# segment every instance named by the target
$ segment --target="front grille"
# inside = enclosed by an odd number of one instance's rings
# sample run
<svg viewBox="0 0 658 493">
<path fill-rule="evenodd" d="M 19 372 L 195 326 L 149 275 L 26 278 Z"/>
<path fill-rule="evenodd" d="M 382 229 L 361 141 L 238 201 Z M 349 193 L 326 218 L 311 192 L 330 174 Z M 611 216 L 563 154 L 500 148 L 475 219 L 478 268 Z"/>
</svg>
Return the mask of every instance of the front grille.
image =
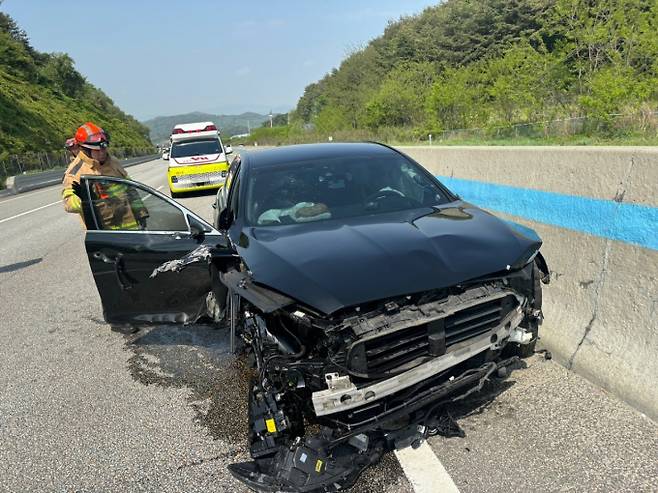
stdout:
<svg viewBox="0 0 658 493">
<path fill-rule="evenodd" d="M 358 341 L 349 348 L 347 360 L 351 370 L 367 374 L 385 374 L 394 370 L 404 368 L 429 357 L 440 356 L 450 346 L 483 334 L 498 326 L 501 322 L 519 303 L 513 295 L 508 296 L 460 310 L 442 319 L 396 331 L 379 337 Z"/>
</svg>

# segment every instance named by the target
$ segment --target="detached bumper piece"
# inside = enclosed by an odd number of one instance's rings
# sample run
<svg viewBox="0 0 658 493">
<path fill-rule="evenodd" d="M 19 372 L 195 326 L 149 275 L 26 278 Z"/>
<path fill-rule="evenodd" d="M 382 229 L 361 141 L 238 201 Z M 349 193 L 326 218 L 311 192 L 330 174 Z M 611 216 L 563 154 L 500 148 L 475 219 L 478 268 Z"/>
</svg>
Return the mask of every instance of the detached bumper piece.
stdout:
<svg viewBox="0 0 658 493">
<path fill-rule="evenodd" d="M 518 358 L 514 357 L 502 361 L 488 363 L 479 368 L 468 370 L 458 377 L 420 393 L 408 401 L 406 405 L 391 409 L 377 416 L 351 426 L 338 425 L 336 429 L 323 428 L 319 434 L 296 439 L 289 445 L 279 444 L 275 449 L 273 441 L 268 441 L 269 451 L 276 450 L 274 455 L 258 458 L 252 445 L 252 454 L 256 461 L 232 464 L 228 467 L 231 474 L 252 489 L 261 492 L 307 493 L 312 492 L 339 492 L 351 487 L 366 468 L 377 463 L 385 452 L 390 450 L 419 445 L 428 436 L 439 434 L 446 436 L 464 436 L 460 428 L 450 417 L 444 414 L 444 405 L 463 399 L 480 390 L 489 378 L 501 368 L 513 368 L 518 362 Z M 271 421 L 266 426 L 274 432 L 283 421 L 282 416 L 263 405 L 252 401 L 252 412 L 260 416 L 270 412 L 264 422 Z M 385 431 L 389 424 L 405 416 L 416 416 L 415 420 L 394 431 Z M 251 426 L 260 422 L 259 417 Z"/>
<path fill-rule="evenodd" d="M 303 493 L 308 492 L 328 492 L 341 491 L 352 486 L 367 467 L 378 462 L 385 450 L 383 441 L 376 445 L 372 445 L 363 453 L 348 443 L 337 446 L 329 453 L 327 448 L 329 441 L 316 438 L 307 438 L 305 442 L 296 444 L 289 448 L 281 448 L 274 458 L 264 461 L 240 463 L 230 465 L 229 470 L 234 477 L 256 491 L 267 492 Z"/>
</svg>

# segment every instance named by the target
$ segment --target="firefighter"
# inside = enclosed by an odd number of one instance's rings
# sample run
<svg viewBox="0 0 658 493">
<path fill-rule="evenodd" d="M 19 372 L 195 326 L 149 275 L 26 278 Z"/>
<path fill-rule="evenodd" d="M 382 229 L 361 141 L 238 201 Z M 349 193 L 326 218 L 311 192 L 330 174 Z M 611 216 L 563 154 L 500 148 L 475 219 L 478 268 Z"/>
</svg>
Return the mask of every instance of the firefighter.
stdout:
<svg viewBox="0 0 658 493">
<path fill-rule="evenodd" d="M 77 129 L 74 139 L 79 149 L 77 156 L 69 166 L 64 175 L 62 197 L 64 205 L 64 209 L 68 212 L 82 215 L 80 181 L 81 175 L 100 175 L 124 178 L 128 177 L 126 172 L 119 162 L 108 153 L 107 148 L 110 142 L 108 134 L 101 128 L 91 122 L 87 122 Z M 134 189 L 117 183 L 95 183 L 92 187 L 91 194 L 100 229 L 128 230 L 145 229 L 148 212 Z"/>
<path fill-rule="evenodd" d="M 64 148 L 71 154 L 70 161 L 71 163 L 76 158 L 78 154 L 80 149 L 74 138 L 70 138 L 66 140 Z"/>
</svg>

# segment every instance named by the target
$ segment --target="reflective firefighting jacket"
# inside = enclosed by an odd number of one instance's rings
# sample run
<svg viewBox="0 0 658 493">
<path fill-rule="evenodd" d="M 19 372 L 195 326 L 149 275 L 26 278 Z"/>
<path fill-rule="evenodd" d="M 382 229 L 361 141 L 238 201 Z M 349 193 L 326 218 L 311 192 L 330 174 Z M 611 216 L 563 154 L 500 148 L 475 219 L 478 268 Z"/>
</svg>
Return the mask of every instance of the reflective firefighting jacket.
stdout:
<svg viewBox="0 0 658 493">
<path fill-rule="evenodd" d="M 93 182 L 91 189 L 92 204 L 101 229 L 140 229 L 148 217 L 148 213 L 136 190 L 117 183 L 103 183 Z M 80 183 L 80 176 L 85 175 L 97 175 L 127 178 L 127 173 L 115 158 L 109 156 L 103 165 L 81 152 L 69 166 L 64 175 L 62 197 L 66 212 L 82 214 L 82 210 L 80 198 L 74 194 L 72 186 L 74 182 Z"/>
</svg>

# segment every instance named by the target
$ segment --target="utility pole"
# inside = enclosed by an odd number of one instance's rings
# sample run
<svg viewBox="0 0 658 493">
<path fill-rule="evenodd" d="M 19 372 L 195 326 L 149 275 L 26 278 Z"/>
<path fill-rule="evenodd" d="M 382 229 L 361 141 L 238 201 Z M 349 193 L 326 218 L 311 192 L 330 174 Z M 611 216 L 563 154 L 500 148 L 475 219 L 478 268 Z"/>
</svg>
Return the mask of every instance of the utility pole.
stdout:
<svg viewBox="0 0 658 493">
<path fill-rule="evenodd" d="M 272 111 L 271 109 L 269 114 L 270 124 L 270 128 L 273 128 L 273 116 Z"/>
<path fill-rule="evenodd" d="M 247 121 L 248 131 L 248 135 L 252 134 L 251 133 L 250 125 L 250 121 L 248 119 Z"/>
</svg>

